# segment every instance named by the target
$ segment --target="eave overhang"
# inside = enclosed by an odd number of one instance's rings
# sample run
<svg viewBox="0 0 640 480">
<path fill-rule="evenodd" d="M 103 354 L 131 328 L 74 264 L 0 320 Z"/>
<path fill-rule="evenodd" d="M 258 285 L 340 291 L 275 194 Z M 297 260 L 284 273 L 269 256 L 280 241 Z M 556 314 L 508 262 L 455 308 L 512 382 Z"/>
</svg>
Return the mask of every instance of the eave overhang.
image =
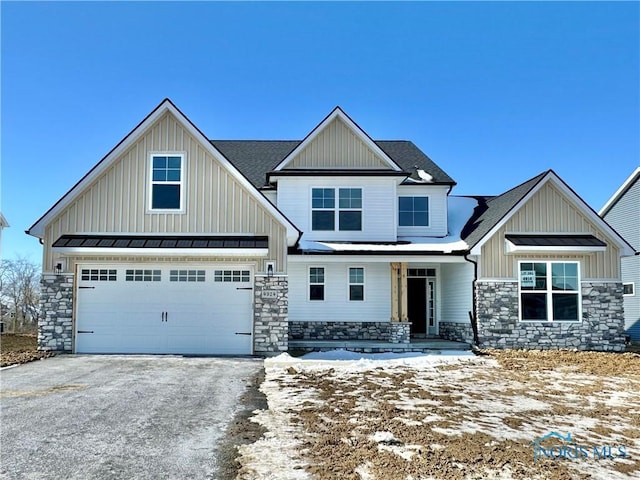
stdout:
<svg viewBox="0 0 640 480">
<path fill-rule="evenodd" d="M 191 236 L 181 235 L 177 236 L 141 235 L 63 235 L 52 244 L 52 251 L 67 256 L 173 256 L 258 257 L 266 257 L 268 253 L 268 236 Z"/>
</svg>

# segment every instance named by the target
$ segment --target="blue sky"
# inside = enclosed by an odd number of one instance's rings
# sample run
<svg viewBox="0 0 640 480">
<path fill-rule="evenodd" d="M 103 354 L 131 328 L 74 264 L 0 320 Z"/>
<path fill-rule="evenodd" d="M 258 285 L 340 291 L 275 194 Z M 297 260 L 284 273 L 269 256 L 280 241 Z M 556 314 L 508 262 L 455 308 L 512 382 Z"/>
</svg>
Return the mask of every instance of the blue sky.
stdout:
<svg viewBox="0 0 640 480">
<path fill-rule="evenodd" d="M 547 169 L 552 168 L 597 211 L 640 162 L 640 2 L 477 2 L 339 3 L 7 2 L 1 2 L 1 96 L 2 210 L 12 227 L 3 231 L 3 257 L 22 255 L 40 262 L 39 241 L 23 233 L 164 98 L 169 97 L 211 139 L 301 139 L 338 104 L 374 139 L 409 139 L 415 143 L 459 183 L 453 194 L 498 194 Z"/>
</svg>

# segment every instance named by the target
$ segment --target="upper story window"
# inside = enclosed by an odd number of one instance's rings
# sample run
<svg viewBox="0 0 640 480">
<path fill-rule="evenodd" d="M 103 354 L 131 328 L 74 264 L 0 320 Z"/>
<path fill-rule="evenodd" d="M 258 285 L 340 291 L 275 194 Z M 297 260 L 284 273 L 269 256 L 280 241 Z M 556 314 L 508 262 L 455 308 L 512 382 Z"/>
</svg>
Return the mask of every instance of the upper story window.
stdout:
<svg viewBox="0 0 640 480">
<path fill-rule="evenodd" d="M 312 230 L 317 231 L 336 231 L 336 222 L 340 231 L 362 231 L 362 188 L 338 188 L 338 201 L 336 209 L 336 188 L 312 188 Z"/>
<path fill-rule="evenodd" d="M 151 155 L 150 210 L 172 210 L 179 211 L 183 209 L 184 165 L 184 160 L 183 155 L 175 154 L 168 155 Z"/>
<path fill-rule="evenodd" d="M 398 219 L 398 224 L 400 227 L 429 226 L 429 201 L 428 197 L 422 196 L 401 196 L 398 200 L 398 208 L 399 212 Z"/>
<path fill-rule="evenodd" d="M 580 289 L 579 266 L 577 262 L 519 262 L 520 317 L 521 321 L 580 321 L 580 312 L 581 308 Z"/>
</svg>

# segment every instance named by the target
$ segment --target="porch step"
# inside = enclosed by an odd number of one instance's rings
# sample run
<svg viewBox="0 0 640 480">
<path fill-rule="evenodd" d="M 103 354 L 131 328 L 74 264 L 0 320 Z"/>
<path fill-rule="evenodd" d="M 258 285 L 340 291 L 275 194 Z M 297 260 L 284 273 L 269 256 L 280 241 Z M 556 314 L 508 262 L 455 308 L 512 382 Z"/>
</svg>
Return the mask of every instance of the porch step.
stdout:
<svg viewBox="0 0 640 480">
<path fill-rule="evenodd" d="M 407 344 L 403 343 L 393 343 L 382 341 L 352 340 L 289 340 L 288 345 L 289 350 L 316 351 L 322 351 L 338 349 L 344 349 L 350 351 L 366 353 L 403 352 L 419 352 L 439 350 L 471 350 L 471 345 L 467 343 L 440 339 L 416 339 Z"/>
</svg>

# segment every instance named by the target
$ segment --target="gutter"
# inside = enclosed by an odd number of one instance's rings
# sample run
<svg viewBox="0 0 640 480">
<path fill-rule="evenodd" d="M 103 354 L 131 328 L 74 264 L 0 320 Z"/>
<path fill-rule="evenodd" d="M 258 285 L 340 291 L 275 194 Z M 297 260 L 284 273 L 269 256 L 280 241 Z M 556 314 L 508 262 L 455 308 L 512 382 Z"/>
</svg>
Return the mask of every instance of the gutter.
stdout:
<svg viewBox="0 0 640 480">
<path fill-rule="evenodd" d="M 477 262 L 468 258 L 469 253 L 465 253 L 464 260 L 474 265 L 474 279 L 472 283 L 472 312 L 469 312 L 472 329 L 473 333 L 474 341 L 475 346 L 479 346 L 478 326 L 477 321 L 477 295 L 476 290 L 478 275 L 478 266 Z"/>
</svg>

